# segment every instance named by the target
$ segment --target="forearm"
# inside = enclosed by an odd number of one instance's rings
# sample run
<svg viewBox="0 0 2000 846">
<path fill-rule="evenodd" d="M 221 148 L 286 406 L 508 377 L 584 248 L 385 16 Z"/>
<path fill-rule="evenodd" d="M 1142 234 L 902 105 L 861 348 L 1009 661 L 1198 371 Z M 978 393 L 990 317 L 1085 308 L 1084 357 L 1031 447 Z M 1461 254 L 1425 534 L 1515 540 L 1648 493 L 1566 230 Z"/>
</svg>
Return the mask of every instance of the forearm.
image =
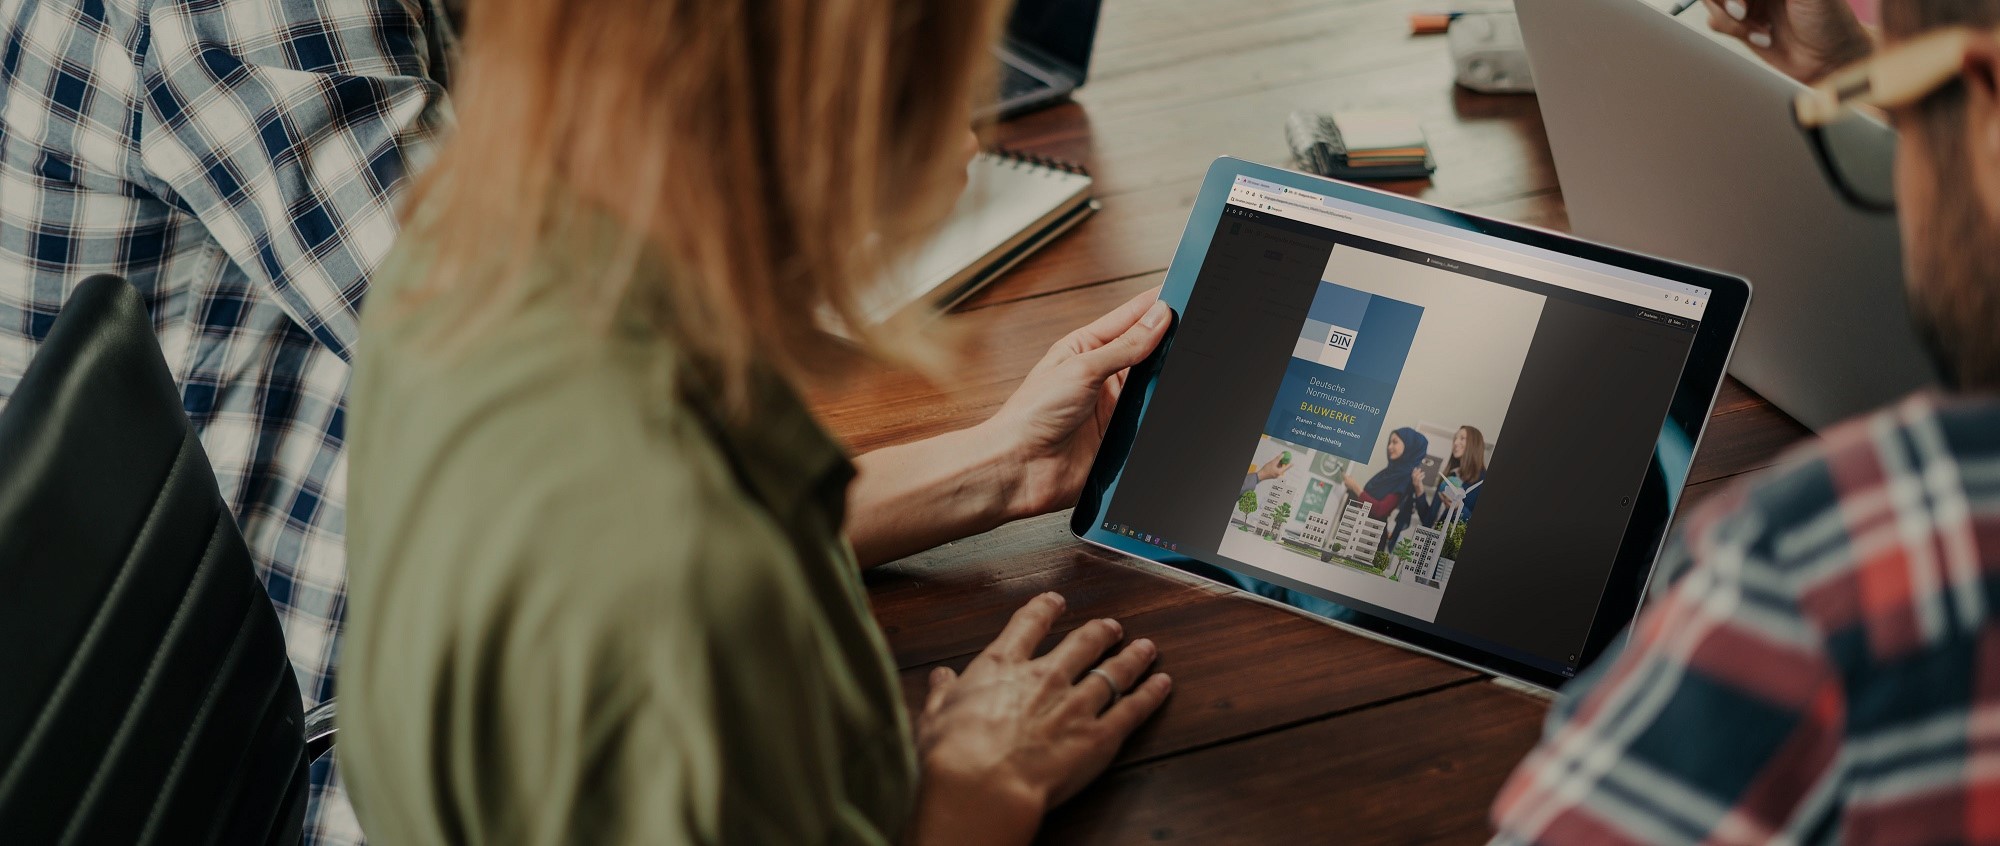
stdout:
<svg viewBox="0 0 2000 846">
<path fill-rule="evenodd" d="M 846 531 L 861 567 L 867 568 L 996 527 L 1016 516 L 1016 465 L 1010 460 L 1001 439 L 990 435 L 979 426 L 916 442 L 878 450 L 856 458 L 857 477 L 848 489 Z"/>
</svg>

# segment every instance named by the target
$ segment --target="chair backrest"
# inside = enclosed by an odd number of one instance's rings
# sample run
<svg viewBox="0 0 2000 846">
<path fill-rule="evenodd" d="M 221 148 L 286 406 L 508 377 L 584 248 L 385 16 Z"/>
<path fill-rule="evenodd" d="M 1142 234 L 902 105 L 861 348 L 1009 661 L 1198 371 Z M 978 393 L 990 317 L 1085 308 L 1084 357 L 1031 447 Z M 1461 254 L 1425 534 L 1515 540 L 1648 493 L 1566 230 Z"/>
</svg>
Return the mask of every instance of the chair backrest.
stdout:
<svg viewBox="0 0 2000 846">
<path fill-rule="evenodd" d="M 127 282 L 101 275 L 83 282 L 67 303 L 0 418 L 0 840 L 9 843 L 297 843 L 301 831 L 306 790 L 301 701 L 278 621 L 182 406 L 142 299 Z"/>
</svg>

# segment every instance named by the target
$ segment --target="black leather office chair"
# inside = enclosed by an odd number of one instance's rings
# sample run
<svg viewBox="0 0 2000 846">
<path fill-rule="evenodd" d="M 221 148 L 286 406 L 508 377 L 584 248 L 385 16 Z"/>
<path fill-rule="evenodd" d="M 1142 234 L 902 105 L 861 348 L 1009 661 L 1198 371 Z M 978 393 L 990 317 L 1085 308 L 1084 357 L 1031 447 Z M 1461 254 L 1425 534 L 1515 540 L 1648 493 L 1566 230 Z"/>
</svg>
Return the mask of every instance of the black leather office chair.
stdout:
<svg viewBox="0 0 2000 846">
<path fill-rule="evenodd" d="M 122 279 L 99 275 L 79 285 L 0 417 L 0 842 L 100 844 L 297 843 L 302 829 L 310 755 L 330 745 L 331 710 L 315 709 L 314 748 L 277 619 L 182 406 L 140 295 Z"/>
</svg>

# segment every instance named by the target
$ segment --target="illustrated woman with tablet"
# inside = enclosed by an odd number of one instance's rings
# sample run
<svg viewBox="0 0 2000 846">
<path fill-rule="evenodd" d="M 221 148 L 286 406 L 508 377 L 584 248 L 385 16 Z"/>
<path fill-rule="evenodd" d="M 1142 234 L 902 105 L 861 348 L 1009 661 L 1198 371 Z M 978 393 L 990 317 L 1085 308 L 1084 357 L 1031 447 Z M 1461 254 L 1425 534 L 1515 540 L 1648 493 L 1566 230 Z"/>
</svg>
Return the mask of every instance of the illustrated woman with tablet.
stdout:
<svg viewBox="0 0 2000 846">
<path fill-rule="evenodd" d="M 1485 472 L 1485 439 L 1480 430 L 1472 426 L 1461 426 L 1454 435 L 1451 456 L 1440 472 L 1441 480 L 1437 490 L 1427 495 L 1422 492 L 1420 476 L 1412 474 L 1419 491 L 1414 500 L 1417 517 L 1425 524 L 1434 522 L 1443 509 L 1451 504 L 1448 499 L 1455 495 L 1461 508 L 1458 518 L 1462 521 L 1469 519 L 1482 489 Z"/>
</svg>

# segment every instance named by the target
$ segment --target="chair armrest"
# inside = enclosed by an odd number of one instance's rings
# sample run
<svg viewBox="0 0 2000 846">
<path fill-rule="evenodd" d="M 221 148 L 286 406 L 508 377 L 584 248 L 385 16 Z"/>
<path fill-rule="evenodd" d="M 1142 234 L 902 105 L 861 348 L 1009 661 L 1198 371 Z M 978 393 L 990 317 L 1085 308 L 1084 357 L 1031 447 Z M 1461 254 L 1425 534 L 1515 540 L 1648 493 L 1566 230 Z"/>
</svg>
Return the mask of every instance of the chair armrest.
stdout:
<svg viewBox="0 0 2000 846">
<path fill-rule="evenodd" d="M 335 722 L 336 700 L 328 699 L 306 713 L 304 720 L 304 738 L 306 755 L 309 764 L 316 762 L 332 749 L 337 728 Z"/>
</svg>

